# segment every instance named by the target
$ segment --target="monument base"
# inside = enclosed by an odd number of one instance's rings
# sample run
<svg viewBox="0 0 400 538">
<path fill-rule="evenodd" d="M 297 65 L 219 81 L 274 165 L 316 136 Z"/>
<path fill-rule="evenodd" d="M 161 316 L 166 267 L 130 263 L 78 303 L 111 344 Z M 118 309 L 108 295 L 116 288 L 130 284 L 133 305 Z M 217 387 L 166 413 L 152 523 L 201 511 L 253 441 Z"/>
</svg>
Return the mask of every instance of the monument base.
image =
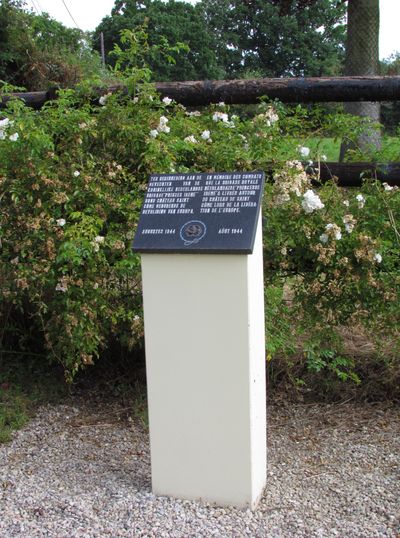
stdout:
<svg viewBox="0 0 400 538">
<path fill-rule="evenodd" d="M 264 290 L 263 277 L 261 224 L 259 219 L 253 254 L 142 254 L 142 267 L 151 458 L 153 493 L 161 495 L 254 509 L 266 482 L 266 409 L 265 386 Z"/>
</svg>

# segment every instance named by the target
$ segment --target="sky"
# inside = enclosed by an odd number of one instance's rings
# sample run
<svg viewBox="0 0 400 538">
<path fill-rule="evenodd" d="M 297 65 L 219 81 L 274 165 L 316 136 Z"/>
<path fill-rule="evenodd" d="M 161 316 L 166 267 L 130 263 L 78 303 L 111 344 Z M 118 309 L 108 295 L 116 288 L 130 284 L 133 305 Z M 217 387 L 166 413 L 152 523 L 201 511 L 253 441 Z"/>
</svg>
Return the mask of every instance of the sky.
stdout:
<svg viewBox="0 0 400 538">
<path fill-rule="evenodd" d="M 114 0 L 26 0 L 28 7 L 37 12 L 45 11 L 52 17 L 58 20 L 67 26 L 72 27 L 77 26 L 83 30 L 87 31 L 94 30 L 103 17 L 110 14 L 111 10 L 114 5 Z M 400 50 L 400 34 L 398 25 L 400 18 L 400 0 L 380 0 L 380 59 L 388 58 L 393 53 Z M 196 3 L 197 0 L 188 0 L 192 3 Z"/>
</svg>

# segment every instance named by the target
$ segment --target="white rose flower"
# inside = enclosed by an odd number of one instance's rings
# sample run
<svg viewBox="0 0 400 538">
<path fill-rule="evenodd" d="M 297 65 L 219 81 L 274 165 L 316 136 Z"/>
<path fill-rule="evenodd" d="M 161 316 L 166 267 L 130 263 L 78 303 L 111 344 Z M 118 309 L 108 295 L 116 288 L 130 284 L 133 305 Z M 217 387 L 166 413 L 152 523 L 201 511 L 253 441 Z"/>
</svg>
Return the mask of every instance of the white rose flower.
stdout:
<svg viewBox="0 0 400 538">
<path fill-rule="evenodd" d="M 321 243 L 327 243 L 329 238 L 327 234 L 323 233 L 324 234 L 321 234 L 319 238 Z"/>
<path fill-rule="evenodd" d="M 19 134 L 17 133 L 15 133 L 11 135 L 10 134 L 9 139 L 11 141 L 17 141 L 19 137 Z"/>
<path fill-rule="evenodd" d="M 165 116 L 161 116 L 159 122 L 157 129 L 159 133 L 169 133 L 170 131 L 170 127 L 167 126 L 167 124 L 169 120 Z"/>
<path fill-rule="evenodd" d="M 391 186 L 387 183 L 386 182 L 382 184 L 383 187 L 385 191 L 389 191 L 393 190 L 393 186 Z"/>
<path fill-rule="evenodd" d="M 73 177 L 77 177 L 80 176 L 80 172 L 76 170 L 77 171 L 74 171 L 73 175 L 75 176 Z"/>
<path fill-rule="evenodd" d="M 66 220 L 62 218 L 56 220 L 56 224 L 61 227 L 65 226 L 66 222 Z"/>
<path fill-rule="evenodd" d="M 192 144 L 197 144 L 197 139 L 192 135 L 188 136 L 184 139 L 185 142 L 194 143 Z"/>
<path fill-rule="evenodd" d="M 68 289 L 68 286 L 66 284 L 59 282 L 58 282 L 55 289 L 56 291 L 60 291 L 65 293 Z"/>
<path fill-rule="evenodd" d="M 302 204 L 303 210 L 304 208 L 305 213 L 309 214 L 316 210 L 317 210 L 321 209 L 325 207 L 318 195 L 311 189 L 308 189 L 303 196 Z"/>
<path fill-rule="evenodd" d="M 168 97 L 164 97 L 162 100 L 164 104 L 168 106 L 169 105 L 172 103 L 172 99 Z"/>
<path fill-rule="evenodd" d="M 374 260 L 378 263 L 381 263 L 382 261 L 382 257 L 380 253 L 376 253 L 374 256 Z"/>
<path fill-rule="evenodd" d="M 149 134 L 151 138 L 156 138 L 158 135 L 158 131 L 156 129 L 152 129 L 154 130 L 151 130 Z"/>
<path fill-rule="evenodd" d="M 310 153 L 310 148 L 301 146 L 299 148 L 299 152 L 302 157 L 308 157 Z"/>
<path fill-rule="evenodd" d="M 218 103 L 219 108 L 220 107 L 224 107 L 225 106 L 225 102 L 221 101 Z"/>
<path fill-rule="evenodd" d="M 210 131 L 208 130 L 204 130 L 201 135 L 201 138 L 204 140 L 209 140 L 210 138 Z"/>
<path fill-rule="evenodd" d="M 358 206 L 359 208 L 363 208 L 365 204 L 365 199 L 362 194 L 358 194 L 356 197 L 357 203 L 358 201 Z"/>
<path fill-rule="evenodd" d="M 212 117 L 213 121 L 217 122 L 220 121 L 224 123 L 228 123 L 229 119 L 228 114 L 220 112 L 215 112 Z"/>
<path fill-rule="evenodd" d="M 341 231 L 339 227 L 336 224 L 328 223 L 325 228 L 328 233 L 331 229 L 333 232 L 333 234 L 331 234 L 336 240 L 340 240 L 342 237 Z"/>
<path fill-rule="evenodd" d="M 108 98 L 110 94 L 105 94 L 107 95 L 102 95 L 99 99 L 99 104 L 103 106 L 105 106 Z"/>
<path fill-rule="evenodd" d="M 103 236 L 96 236 L 94 240 L 97 243 L 103 243 L 105 241 L 105 237 Z"/>
</svg>

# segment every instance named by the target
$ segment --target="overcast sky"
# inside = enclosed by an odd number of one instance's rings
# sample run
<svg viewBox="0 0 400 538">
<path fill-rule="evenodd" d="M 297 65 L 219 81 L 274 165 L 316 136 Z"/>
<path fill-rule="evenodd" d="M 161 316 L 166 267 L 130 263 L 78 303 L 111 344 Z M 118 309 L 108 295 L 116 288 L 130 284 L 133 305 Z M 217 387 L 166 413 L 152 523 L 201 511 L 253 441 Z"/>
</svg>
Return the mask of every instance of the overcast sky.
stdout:
<svg viewBox="0 0 400 538">
<path fill-rule="evenodd" d="M 48 12 L 52 17 L 60 21 L 67 26 L 77 26 L 84 30 L 94 30 L 105 15 L 109 15 L 114 4 L 114 0 L 26 0 L 28 6 L 37 12 L 44 11 Z M 400 0 L 380 0 L 380 16 L 381 20 L 380 37 L 380 59 L 387 58 L 393 53 L 400 50 L 400 33 L 399 29 L 400 11 Z M 197 0 L 188 0 L 195 4 Z"/>
</svg>

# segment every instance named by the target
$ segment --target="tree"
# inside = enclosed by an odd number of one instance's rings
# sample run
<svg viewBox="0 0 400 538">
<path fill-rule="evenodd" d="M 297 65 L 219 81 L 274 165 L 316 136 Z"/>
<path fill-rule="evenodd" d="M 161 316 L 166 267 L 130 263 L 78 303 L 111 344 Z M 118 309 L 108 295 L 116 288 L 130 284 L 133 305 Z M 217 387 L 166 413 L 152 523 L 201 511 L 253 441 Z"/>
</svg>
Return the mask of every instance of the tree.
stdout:
<svg viewBox="0 0 400 538">
<path fill-rule="evenodd" d="M 91 50 L 90 43 L 88 36 L 80 30 L 65 27 L 45 13 L 38 15 L 25 10 L 25 2 L 18 0 L 0 0 L 0 79 L 11 84 L 25 87 L 30 91 L 46 89 L 51 85 L 70 87 L 83 78 L 92 75 L 98 71 L 100 63 Z"/>
<path fill-rule="evenodd" d="M 106 63 L 113 65 L 113 58 L 110 54 L 116 44 L 120 44 L 120 32 L 124 29 L 134 29 L 146 23 L 150 48 L 154 45 L 159 45 L 166 39 L 171 46 L 177 43 L 184 43 L 188 45 L 190 50 L 186 52 L 181 51 L 172 58 L 176 61 L 169 64 L 162 55 L 150 55 L 147 60 L 153 72 L 155 80 L 185 80 L 218 78 L 221 74 L 217 67 L 212 45 L 212 39 L 208 32 L 199 6 L 179 1 L 171 0 L 164 2 L 160 0 L 116 0 L 111 16 L 105 17 L 95 31 L 93 41 L 96 49 L 100 51 L 100 33 L 104 34 L 105 49 L 107 53 Z"/>
<path fill-rule="evenodd" d="M 202 0 L 201 6 L 210 34 L 214 36 L 214 47 L 216 51 L 218 64 L 228 78 L 242 77 L 248 73 L 263 76 L 308 76 L 337 75 L 340 71 L 343 58 L 345 29 L 344 23 L 345 7 L 342 3 L 334 0 L 250 0 Z"/>
<path fill-rule="evenodd" d="M 360 76 L 379 75 L 379 0 L 348 0 L 345 70 L 346 75 Z M 373 122 L 380 122 L 380 104 L 375 102 L 345 103 L 345 111 L 354 115 L 369 119 Z M 372 148 L 380 148 L 380 129 L 369 128 L 358 138 L 358 146 L 362 151 L 367 152 Z M 340 159 L 342 161 L 348 149 L 355 146 L 346 142 L 341 146 Z"/>
</svg>

